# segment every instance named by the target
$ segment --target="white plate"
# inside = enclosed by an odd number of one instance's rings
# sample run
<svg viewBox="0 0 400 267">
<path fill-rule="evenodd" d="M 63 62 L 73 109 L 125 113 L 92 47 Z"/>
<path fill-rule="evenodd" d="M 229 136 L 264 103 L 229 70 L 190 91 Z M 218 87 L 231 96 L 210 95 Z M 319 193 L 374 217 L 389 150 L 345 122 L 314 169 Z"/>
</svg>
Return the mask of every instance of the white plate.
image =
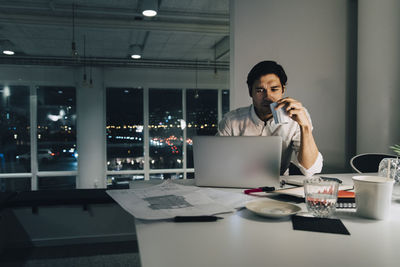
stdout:
<svg viewBox="0 0 400 267">
<path fill-rule="evenodd" d="M 249 202 L 246 204 L 246 208 L 251 211 L 261 216 L 275 218 L 279 218 L 292 215 L 297 213 L 302 210 L 301 209 L 301 208 L 293 204 L 282 202 L 264 199 L 260 199 L 262 200 L 257 200 Z"/>
</svg>

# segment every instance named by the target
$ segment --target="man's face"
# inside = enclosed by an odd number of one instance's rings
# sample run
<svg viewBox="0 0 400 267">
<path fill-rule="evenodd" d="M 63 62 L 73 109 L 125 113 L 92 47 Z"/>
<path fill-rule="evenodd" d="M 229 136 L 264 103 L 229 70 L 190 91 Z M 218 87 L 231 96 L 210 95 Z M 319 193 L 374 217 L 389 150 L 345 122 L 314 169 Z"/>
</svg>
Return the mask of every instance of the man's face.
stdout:
<svg viewBox="0 0 400 267">
<path fill-rule="evenodd" d="M 264 115 L 272 113 L 270 109 L 270 104 L 277 101 L 283 97 L 284 93 L 284 87 L 282 87 L 280 80 L 278 76 L 274 74 L 267 74 L 259 78 L 261 79 L 254 81 L 252 89 L 252 96 L 253 104 L 258 115 Z"/>
</svg>

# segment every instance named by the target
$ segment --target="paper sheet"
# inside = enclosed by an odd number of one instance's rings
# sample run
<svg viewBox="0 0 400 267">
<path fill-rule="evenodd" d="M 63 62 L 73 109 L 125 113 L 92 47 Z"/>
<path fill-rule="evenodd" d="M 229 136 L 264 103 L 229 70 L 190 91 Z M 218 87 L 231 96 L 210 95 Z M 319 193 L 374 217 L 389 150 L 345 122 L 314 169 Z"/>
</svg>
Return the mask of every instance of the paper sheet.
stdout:
<svg viewBox="0 0 400 267">
<path fill-rule="evenodd" d="M 123 190 L 107 190 L 106 192 L 123 208 L 128 212 L 137 218 L 149 220 L 168 219 L 178 216 L 188 216 L 211 215 L 222 213 L 233 212 L 236 208 L 244 206 L 245 202 L 254 198 L 240 193 L 232 192 L 228 192 L 216 189 L 205 188 L 201 188 L 194 186 L 187 186 L 176 184 L 170 181 L 166 181 L 161 184 L 144 188 Z"/>
</svg>

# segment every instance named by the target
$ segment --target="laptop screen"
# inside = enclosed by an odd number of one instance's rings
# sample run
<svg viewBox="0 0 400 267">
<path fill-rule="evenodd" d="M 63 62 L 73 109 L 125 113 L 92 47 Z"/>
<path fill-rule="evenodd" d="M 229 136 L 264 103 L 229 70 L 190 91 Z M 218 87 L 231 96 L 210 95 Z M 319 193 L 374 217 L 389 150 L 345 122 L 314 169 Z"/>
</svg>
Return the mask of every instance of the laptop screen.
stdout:
<svg viewBox="0 0 400 267">
<path fill-rule="evenodd" d="M 227 137 L 215 136 L 198 136 L 193 139 L 194 162 L 195 174 L 195 183 L 199 186 L 250 188 L 265 186 L 275 186 L 279 185 L 280 164 L 281 159 L 282 143 L 281 137 L 275 136 L 231 136 Z"/>
</svg>

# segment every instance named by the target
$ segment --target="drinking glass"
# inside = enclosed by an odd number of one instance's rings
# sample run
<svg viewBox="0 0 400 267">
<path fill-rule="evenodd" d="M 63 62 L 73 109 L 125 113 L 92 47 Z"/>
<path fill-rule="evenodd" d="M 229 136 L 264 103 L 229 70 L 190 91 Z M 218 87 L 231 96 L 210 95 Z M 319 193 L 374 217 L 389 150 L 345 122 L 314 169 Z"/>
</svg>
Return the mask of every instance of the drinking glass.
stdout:
<svg viewBox="0 0 400 267">
<path fill-rule="evenodd" d="M 336 209 L 337 196 L 339 183 L 337 181 L 325 180 L 321 178 L 313 178 L 304 180 L 304 184 L 305 200 L 307 209 L 310 213 L 316 217 L 331 217 L 333 213 Z"/>
</svg>

